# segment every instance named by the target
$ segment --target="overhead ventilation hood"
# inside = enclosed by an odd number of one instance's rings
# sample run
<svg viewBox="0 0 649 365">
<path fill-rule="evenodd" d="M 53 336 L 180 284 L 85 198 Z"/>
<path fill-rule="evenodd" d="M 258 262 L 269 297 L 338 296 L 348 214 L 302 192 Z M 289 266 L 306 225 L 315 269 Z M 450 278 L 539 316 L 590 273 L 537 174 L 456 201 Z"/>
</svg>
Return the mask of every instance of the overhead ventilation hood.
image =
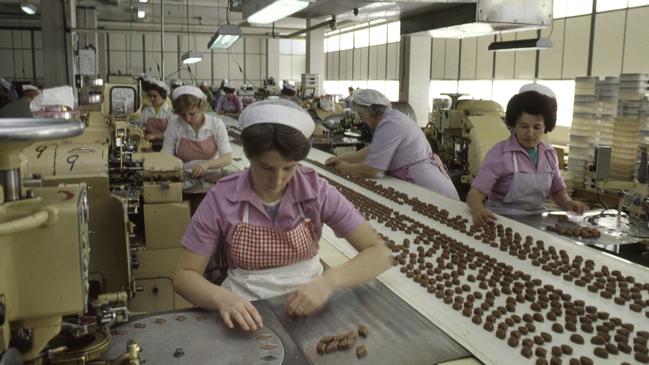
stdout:
<svg viewBox="0 0 649 365">
<path fill-rule="evenodd" d="M 479 0 L 474 3 L 456 3 L 442 9 L 429 11 L 409 16 L 401 17 L 401 34 L 404 35 L 423 32 L 428 32 L 432 37 L 447 38 L 459 38 L 479 36 L 504 32 L 538 29 L 552 25 L 552 0 Z"/>
</svg>

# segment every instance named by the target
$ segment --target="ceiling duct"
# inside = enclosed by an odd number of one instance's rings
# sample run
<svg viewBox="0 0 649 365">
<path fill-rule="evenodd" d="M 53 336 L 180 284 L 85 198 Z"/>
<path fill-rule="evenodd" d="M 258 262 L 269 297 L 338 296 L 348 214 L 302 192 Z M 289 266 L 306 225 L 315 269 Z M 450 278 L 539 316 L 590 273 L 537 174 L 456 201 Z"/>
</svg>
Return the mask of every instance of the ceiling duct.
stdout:
<svg viewBox="0 0 649 365">
<path fill-rule="evenodd" d="M 401 35 L 424 32 L 430 33 L 432 37 L 447 38 L 459 38 L 479 36 L 503 32 L 529 30 L 550 26 L 552 22 L 552 0 L 479 0 L 474 3 L 447 3 L 443 9 L 435 9 L 427 12 L 409 16 L 401 17 Z"/>
</svg>

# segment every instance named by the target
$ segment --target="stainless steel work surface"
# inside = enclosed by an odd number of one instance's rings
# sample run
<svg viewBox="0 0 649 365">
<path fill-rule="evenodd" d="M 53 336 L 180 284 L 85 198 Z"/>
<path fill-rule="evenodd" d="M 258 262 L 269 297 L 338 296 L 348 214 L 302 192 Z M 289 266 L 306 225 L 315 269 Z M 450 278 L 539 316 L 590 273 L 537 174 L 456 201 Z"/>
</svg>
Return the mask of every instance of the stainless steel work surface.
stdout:
<svg viewBox="0 0 649 365">
<path fill-rule="evenodd" d="M 269 306 L 264 302 L 253 303 L 264 319 L 265 328 L 252 333 L 236 329 L 232 330 L 225 327 L 218 313 L 195 310 L 172 312 L 136 318 L 127 323 L 112 328 L 113 339 L 110 350 L 102 357 L 106 359 L 115 359 L 125 351 L 129 340 L 134 339 L 142 349 L 141 358 L 149 364 L 187 364 L 196 365 L 219 364 L 306 364 L 306 360 L 282 327 Z"/>
<path fill-rule="evenodd" d="M 365 345 L 367 349 L 367 356 L 361 359 L 362 363 L 371 364 L 433 364 L 470 356 L 469 352 L 441 330 L 413 309 L 378 281 L 374 280 L 364 285 L 353 289 L 343 290 L 334 294 L 325 308 L 314 315 L 304 318 L 289 317 L 285 312 L 286 296 L 273 298 L 268 301 L 282 324 L 312 364 L 352 364 L 357 362 L 356 346 Z M 367 338 L 359 337 L 352 349 L 322 355 L 317 353 L 316 347 L 320 339 L 326 335 L 342 334 L 352 330 L 357 331 L 359 325 L 366 325 L 370 329 Z"/>
</svg>

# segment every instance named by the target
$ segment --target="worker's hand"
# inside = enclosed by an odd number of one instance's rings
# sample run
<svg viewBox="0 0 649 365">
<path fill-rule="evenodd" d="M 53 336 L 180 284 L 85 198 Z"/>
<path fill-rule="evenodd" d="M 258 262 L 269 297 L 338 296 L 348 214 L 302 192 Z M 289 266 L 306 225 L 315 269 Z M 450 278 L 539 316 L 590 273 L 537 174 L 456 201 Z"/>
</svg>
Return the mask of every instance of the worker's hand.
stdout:
<svg viewBox="0 0 649 365">
<path fill-rule="evenodd" d="M 325 161 L 325 165 L 331 166 L 335 167 L 342 159 L 340 156 L 332 156 Z"/>
<path fill-rule="evenodd" d="M 153 134 L 146 134 L 145 133 L 144 138 L 146 141 L 150 141 L 154 139 L 155 137 L 155 135 Z"/>
<path fill-rule="evenodd" d="M 192 177 L 196 178 L 201 176 L 206 173 L 208 169 L 205 162 L 198 162 L 192 169 Z"/>
<path fill-rule="evenodd" d="M 497 220 L 496 216 L 488 209 L 486 208 L 482 208 L 480 209 L 472 212 L 473 220 L 474 225 L 478 226 L 482 226 L 493 222 Z"/>
<path fill-rule="evenodd" d="M 247 300 L 227 290 L 223 297 L 217 302 L 217 307 L 224 322 L 228 328 L 233 329 L 235 324 L 245 331 L 255 331 L 263 327 L 263 322 L 261 316 L 253 305 Z"/>
<path fill-rule="evenodd" d="M 312 281 L 297 288 L 289 297 L 286 304 L 286 311 L 289 315 L 296 316 L 307 316 L 321 309 L 327 302 L 333 291 L 333 289 L 322 275 Z"/>
<path fill-rule="evenodd" d="M 567 210 L 578 213 L 578 214 L 582 214 L 588 209 L 587 205 L 581 202 L 571 200 L 566 203 L 564 208 Z"/>
</svg>

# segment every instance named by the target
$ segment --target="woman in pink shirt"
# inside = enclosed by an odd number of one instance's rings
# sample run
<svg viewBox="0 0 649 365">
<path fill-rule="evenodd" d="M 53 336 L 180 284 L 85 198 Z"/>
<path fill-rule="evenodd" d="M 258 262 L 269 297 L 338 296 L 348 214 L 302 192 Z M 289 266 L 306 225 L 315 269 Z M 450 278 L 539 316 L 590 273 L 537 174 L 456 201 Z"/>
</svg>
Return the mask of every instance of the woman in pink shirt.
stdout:
<svg viewBox="0 0 649 365">
<path fill-rule="evenodd" d="M 467 196 L 466 202 L 472 212 L 474 223 L 480 225 L 492 222 L 496 219 L 493 213 L 514 217 L 539 214 L 544 211 L 543 203 L 548 196 L 562 209 L 583 213 L 587 208 L 583 203 L 572 200 L 566 192 L 566 186 L 559 173 L 558 162 L 554 149 L 540 140 L 543 134 L 552 131 L 556 123 L 557 104 L 554 94 L 550 89 L 537 84 L 523 86 L 520 92 L 512 97 L 508 103 L 506 113 L 506 123 L 513 131 L 510 138 L 495 145 L 487 154 Z"/>
<path fill-rule="evenodd" d="M 289 315 L 307 316 L 324 306 L 335 289 L 356 286 L 374 277 L 391 266 L 391 256 L 383 241 L 348 200 L 311 169 L 300 166 L 299 162 L 307 156 L 310 146 L 308 139 L 315 128 L 312 118 L 295 103 L 285 100 L 271 100 L 251 104 L 241 115 L 239 121 L 243 130 L 241 136 L 244 151 L 250 162 L 250 169 L 222 178 L 201 203 L 181 241 L 185 248 L 178 263 L 174 280 L 175 290 L 195 305 L 219 311 L 227 327 L 238 326 L 245 330 L 255 330 L 263 326 L 262 319 L 250 301 L 290 293 L 285 309 Z M 338 237 L 344 237 L 360 253 L 345 264 L 324 272 L 317 252 L 323 224 L 329 225 Z M 224 250 L 228 261 L 228 276 L 220 287 L 210 282 L 203 275 L 208 263 L 217 250 Z"/>
</svg>

